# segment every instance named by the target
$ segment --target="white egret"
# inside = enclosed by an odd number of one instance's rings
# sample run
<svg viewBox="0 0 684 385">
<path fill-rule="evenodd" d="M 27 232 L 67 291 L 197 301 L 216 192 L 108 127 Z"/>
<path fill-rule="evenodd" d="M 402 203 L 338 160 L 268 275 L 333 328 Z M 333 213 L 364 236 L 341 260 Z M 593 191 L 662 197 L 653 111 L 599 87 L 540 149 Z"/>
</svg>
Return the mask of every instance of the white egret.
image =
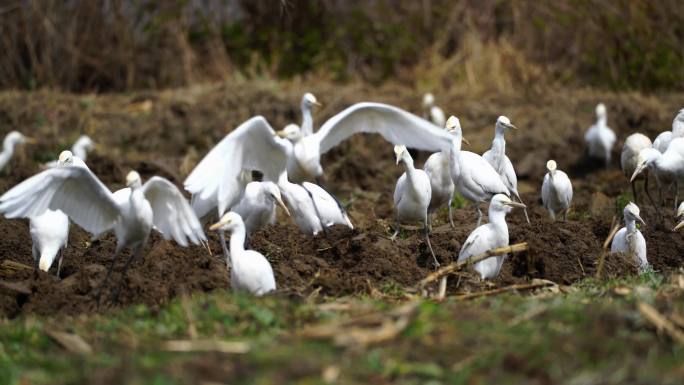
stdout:
<svg viewBox="0 0 684 385">
<path fill-rule="evenodd" d="M 621 252 L 633 255 L 636 263 L 641 271 L 645 270 L 648 266 L 646 242 L 642 234 L 636 227 L 636 221 L 646 225 L 640 216 L 640 211 L 636 204 L 630 202 L 625 207 L 623 211 L 625 226 L 616 233 L 611 244 L 611 252 Z"/>
<path fill-rule="evenodd" d="M 551 219 L 555 221 L 558 214 L 562 214 L 563 220 L 567 220 L 567 215 L 573 196 L 573 190 L 571 181 L 565 172 L 557 169 L 557 163 L 553 160 L 549 160 L 546 165 L 548 172 L 544 177 L 541 192 L 543 205 L 549 212 Z"/>
<path fill-rule="evenodd" d="M 681 228 L 684 227 L 684 200 L 679 206 L 676 213 L 675 219 L 680 220 L 680 221 L 673 229 L 673 231 L 676 231 Z"/>
<path fill-rule="evenodd" d="M 432 213 L 441 207 L 447 204 L 449 220 L 451 227 L 455 227 L 453 219 L 451 203 L 454 197 L 455 187 L 451 175 L 449 156 L 448 152 L 436 152 L 429 156 L 425 163 L 423 168 L 429 177 L 432 192 L 430 202 L 428 209 L 428 214 Z"/>
<path fill-rule="evenodd" d="M 500 175 L 501 179 L 509 191 L 519 202 L 523 203 L 517 190 L 517 177 L 512 163 L 505 153 L 505 141 L 504 134 L 507 129 L 513 129 L 517 130 L 517 127 L 510 123 L 510 119 L 505 116 L 499 116 L 495 125 L 495 136 L 493 140 L 491 149 L 485 152 L 482 156 L 494 169 Z M 523 209 L 527 223 L 530 223 L 526 208 Z"/>
<path fill-rule="evenodd" d="M 267 259 L 260 253 L 253 250 L 245 250 L 244 246 L 246 234 L 245 224 L 239 214 L 232 212 L 228 212 L 216 223 L 211 226 L 210 230 L 228 231 L 231 233 L 230 244 L 230 265 L 231 285 L 234 291 L 244 291 L 257 296 L 261 296 L 275 290 L 276 286 L 275 280 L 272 268 Z"/>
<path fill-rule="evenodd" d="M 435 99 L 433 93 L 426 93 L 423 98 L 424 118 L 430 121 L 434 124 L 439 127 L 444 127 L 446 122 L 445 112 L 439 107 L 435 105 Z"/>
<path fill-rule="evenodd" d="M 662 153 L 653 148 L 646 148 L 640 151 L 637 157 L 637 165 L 629 181 L 632 182 L 646 169 L 655 176 L 659 190 L 664 186 L 674 182 L 675 190 L 675 210 L 678 203 L 678 191 L 679 181 L 684 180 L 684 138 L 675 138 L 671 142 L 666 151 Z M 648 191 L 647 178 L 646 179 L 645 187 L 647 195 L 657 209 L 658 208 L 652 200 Z"/>
<path fill-rule="evenodd" d="M 17 131 L 12 131 L 6 135 L 3 141 L 3 148 L 1 153 L 0 151 L 0 170 L 4 169 L 9 162 L 14 153 L 15 147 L 20 144 L 31 144 L 36 143 L 35 139 L 24 135 Z"/>
<path fill-rule="evenodd" d="M 428 218 L 428 208 L 431 198 L 431 189 L 430 180 L 426 172 L 414 167 L 413 160 L 405 146 L 401 145 L 396 145 L 394 149 L 397 164 L 401 163 L 404 167 L 405 171 L 397 181 L 394 193 L 394 201 L 398 223 L 423 222 L 425 239 L 432 256 L 434 265 L 439 267 L 439 263 L 437 260 L 429 239 Z M 399 232 L 399 225 L 392 236 L 393 240 Z"/>
<path fill-rule="evenodd" d="M 610 166 L 611 155 L 612 149 L 616 141 L 616 136 L 610 127 L 607 126 L 607 111 L 605 106 L 603 103 L 599 103 L 595 110 L 597 118 L 596 123 L 589 128 L 585 135 L 585 142 L 587 143 L 589 156 L 596 158 L 603 159 L 606 167 Z"/>
<path fill-rule="evenodd" d="M 32 240 L 32 254 L 36 263 L 36 267 L 43 271 L 47 272 L 50 268 L 55 259 L 58 259 L 57 277 L 59 278 L 63 259 L 62 250 L 67 246 L 69 231 L 69 217 L 60 210 L 53 210 L 47 209 L 41 214 L 30 218 L 30 222 L 29 227 Z"/>
<path fill-rule="evenodd" d="M 322 106 L 317 100 L 315 96 L 311 93 L 308 92 L 303 95 L 301 102 L 302 121 L 301 126 L 302 134 L 308 136 L 314 133 L 313 121 L 312 112 L 314 106 Z"/>
<path fill-rule="evenodd" d="M 81 135 L 74 143 L 71 149 L 73 156 L 79 159 L 84 162 L 87 158 L 88 153 L 93 150 L 96 146 L 92 139 L 86 135 Z M 60 163 L 57 161 L 51 161 L 44 166 L 49 167 L 55 167 Z"/>
<path fill-rule="evenodd" d="M 134 171 L 129 172 L 126 178 L 127 187 L 113 193 L 86 167 L 71 164 L 49 169 L 31 177 L 11 189 L 0 197 L 0 210 L 7 218 L 32 217 L 42 214 L 48 209 L 62 211 L 79 226 L 97 237 L 107 231 L 114 230 L 117 240 L 117 247 L 102 287 L 106 286 L 117 256 L 127 246 L 134 250 L 126 262 L 123 271 L 124 276 L 133 259 L 141 252 L 153 227 L 162 234 L 165 239 L 174 239 L 180 246 L 187 246 L 189 241 L 198 245 L 206 240 L 200 223 L 192 209 L 179 190 L 169 181 L 161 177 L 154 176 L 143 185 L 139 174 Z M 76 158 L 66 150 L 60 156 L 60 161 L 67 164 L 74 162 Z M 118 295 L 118 288 L 113 297 L 115 300 Z"/>
<path fill-rule="evenodd" d="M 673 120 L 672 125 L 671 131 L 665 131 L 659 134 L 653 142 L 653 148 L 655 148 L 662 153 L 666 151 L 670 144 L 673 139 L 679 137 L 684 137 L 684 109 L 681 109 L 678 113 Z"/>
<path fill-rule="evenodd" d="M 308 234 L 315 236 L 320 232 L 325 232 L 326 228 L 336 224 L 345 225 L 353 230 L 353 226 L 345 210 L 337 199 L 320 186 L 309 182 L 304 182 L 301 184 L 292 183 L 288 180 L 286 171 L 279 177 L 278 186 L 288 206 L 292 217 L 302 232 Z"/>
<path fill-rule="evenodd" d="M 621 167 L 624 174 L 629 178 L 632 176 L 637 167 L 639 154 L 641 150 L 652 147 L 652 143 L 650 139 L 644 135 L 639 133 L 635 133 L 627 137 L 623 146 L 621 154 Z M 636 190 L 635 180 L 631 180 L 630 182 L 635 202 L 638 202 Z M 647 186 L 648 180 L 647 176 L 644 177 L 646 186 Z"/>
<path fill-rule="evenodd" d="M 449 150 L 449 155 L 452 179 L 456 189 L 464 198 L 472 202 L 478 213 L 478 221 L 476 227 L 481 225 L 482 213 L 479 204 L 489 201 L 494 195 L 499 194 L 509 195 L 509 191 L 496 171 L 482 156 L 468 151 L 461 151 L 461 143 L 463 140 L 461 127 L 459 119 L 452 115 L 446 122 L 447 130 L 452 136 L 451 147 Z"/>
<path fill-rule="evenodd" d="M 527 207 L 522 203 L 514 202 L 507 196 L 503 194 L 497 194 L 491 200 L 488 211 L 489 223 L 479 226 L 471 232 L 462 246 L 458 257 L 458 261 L 466 260 L 472 256 L 484 253 L 492 249 L 508 246 L 509 242 L 508 226 L 506 222 L 506 214 L 516 207 L 523 208 Z M 507 255 L 505 254 L 491 257 L 479 262 L 474 265 L 474 269 L 479 273 L 482 279 L 491 279 L 497 276 Z"/>
<path fill-rule="evenodd" d="M 410 148 L 427 151 L 440 151 L 449 149 L 452 138 L 448 133 L 426 120 L 399 108 L 381 103 L 362 102 L 351 106 L 326 121 L 314 135 L 304 135 L 301 129 L 295 125 L 290 125 L 276 133 L 281 137 L 288 139 L 293 144 L 292 151 L 289 155 L 287 165 L 289 180 L 296 182 L 307 179 L 316 179 L 323 175 L 323 170 L 320 164 L 320 156 L 356 133 L 377 133 L 383 136 L 386 140 L 395 145 L 405 145 Z"/>
<path fill-rule="evenodd" d="M 242 199 L 231 210 L 240 215 L 243 220 L 246 230 L 247 236 L 267 224 L 274 224 L 276 219 L 276 204 L 279 204 L 289 217 L 290 213 L 282 200 L 280 191 L 278 187 L 275 183 L 268 181 L 262 182 L 251 182 L 247 184 Z"/>
</svg>

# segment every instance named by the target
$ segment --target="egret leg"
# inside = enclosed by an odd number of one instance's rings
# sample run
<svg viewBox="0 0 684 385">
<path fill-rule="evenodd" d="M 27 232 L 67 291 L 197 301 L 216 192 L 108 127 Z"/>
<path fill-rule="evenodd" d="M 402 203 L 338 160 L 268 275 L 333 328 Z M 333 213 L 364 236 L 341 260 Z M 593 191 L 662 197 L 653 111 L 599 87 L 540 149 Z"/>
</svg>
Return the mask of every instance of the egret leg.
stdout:
<svg viewBox="0 0 684 385">
<path fill-rule="evenodd" d="M 39 265 L 39 256 L 40 256 L 34 245 L 32 247 L 32 254 L 34 258 L 34 267 L 33 276 L 34 280 L 37 279 L 38 275 Z"/>
<path fill-rule="evenodd" d="M 651 195 L 649 191 L 648 184 L 648 178 L 649 177 L 645 178 L 644 187 L 645 192 L 650 202 L 654 207 L 658 216 L 660 217 L 660 211 L 658 205 L 656 205 L 654 200 Z"/>
<path fill-rule="evenodd" d="M 453 216 L 452 214 L 453 210 L 451 204 L 451 202 L 449 202 L 448 209 L 449 221 L 452 228 L 455 228 L 455 225 L 453 221 Z"/>
<path fill-rule="evenodd" d="M 57 274 L 57 278 L 60 279 L 60 275 L 63 258 L 63 252 L 61 248 L 58 252 L 58 265 Z"/>
<path fill-rule="evenodd" d="M 221 246 L 223 250 L 224 256 L 228 269 L 230 269 L 230 253 L 226 243 L 224 231 L 223 230 L 219 230 L 219 234 Z"/>
<path fill-rule="evenodd" d="M 525 217 L 527 223 L 530 224 L 530 222 L 526 207 L 522 209 L 523 210 Z M 519 202 L 524 204 L 524 203 L 520 197 L 517 191 L 515 191 L 514 194 L 517 199 Z"/>
<path fill-rule="evenodd" d="M 391 237 L 390 238 L 391 241 L 394 241 L 399 233 L 400 231 L 400 225 L 398 219 L 395 223 L 395 230 Z"/>
<path fill-rule="evenodd" d="M 634 180 L 632 183 L 631 181 L 631 186 L 634 199 L 634 203 L 638 205 L 638 201 L 636 189 Z"/>
<path fill-rule="evenodd" d="M 675 213 L 678 207 L 678 193 L 679 189 L 678 186 L 678 182 L 676 179 L 674 183 L 675 189 L 675 202 L 674 200 L 675 211 Z"/>
<path fill-rule="evenodd" d="M 556 221 L 556 216 L 554 210 L 553 210 L 549 208 L 548 210 L 550 215 L 551 220 L 554 222 Z"/>
<path fill-rule="evenodd" d="M 434 265 L 435 267 L 439 267 L 440 265 L 436 257 L 432 247 L 431 244 L 429 237 L 428 224 L 427 215 L 424 221 L 424 233 L 426 241 L 427 244 L 432 256 Z"/>
<path fill-rule="evenodd" d="M 98 289 L 97 294 L 96 292 L 95 296 L 97 303 L 98 308 L 99 306 L 102 292 L 107 285 L 110 278 L 118 256 L 119 255 L 121 250 L 117 247 L 117 249 L 113 255 L 112 258 L 111 262 L 104 280 L 103 282 Z"/>
<path fill-rule="evenodd" d="M 118 299 L 122 286 L 123 287 L 127 271 L 131 263 L 140 253 L 144 247 L 146 243 L 144 240 L 129 257 L 126 262 L 123 269 L 121 279 L 119 285 L 115 289 L 112 296 L 112 303 L 117 303 Z"/>
<path fill-rule="evenodd" d="M 478 227 L 480 226 L 483 215 L 479 205 L 480 204 L 476 203 L 475 206 L 476 209 L 478 214 L 478 219 L 476 227 Z"/>
</svg>

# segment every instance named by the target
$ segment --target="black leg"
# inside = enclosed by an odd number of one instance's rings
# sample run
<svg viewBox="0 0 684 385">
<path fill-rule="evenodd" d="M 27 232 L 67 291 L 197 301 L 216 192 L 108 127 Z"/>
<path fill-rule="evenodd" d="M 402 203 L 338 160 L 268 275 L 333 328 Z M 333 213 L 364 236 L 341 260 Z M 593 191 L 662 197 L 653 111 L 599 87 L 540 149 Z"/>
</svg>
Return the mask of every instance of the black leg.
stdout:
<svg viewBox="0 0 684 385">
<path fill-rule="evenodd" d="M 95 296 L 97 303 L 98 308 L 99 308 L 102 291 L 104 290 L 107 285 L 110 278 L 118 256 L 120 252 L 120 251 L 117 247 L 117 249 L 113 255 L 112 258 L 111 262 L 104 280 L 98 289 L 98 290 Z"/>
<path fill-rule="evenodd" d="M 439 267 L 440 265 L 436 257 L 430 242 L 427 218 L 424 221 L 424 233 L 426 241 L 427 244 L 433 259 L 433 262 L 435 267 Z"/>
<path fill-rule="evenodd" d="M 660 211 L 658 205 L 656 205 L 649 191 L 648 184 L 648 177 L 646 177 L 645 180 L 644 185 L 644 189 L 648 199 L 655 209 L 658 216 L 658 217 L 662 216 L 660 214 Z"/>
<path fill-rule="evenodd" d="M 633 195 L 634 201 L 634 203 L 638 205 L 638 201 L 636 189 L 634 180 L 632 183 L 631 181 L 631 187 Z"/>
<path fill-rule="evenodd" d="M 130 255 L 125 264 L 122 272 L 120 282 L 118 286 L 114 290 L 112 297 L 112 303 L 117 303 L 118 299 L 121 289 L 124 284 L 126 278 L 126 274 L 129 267 L 131 263 L 140 253 L 144 247 L 145 243 L 144 241 L 141 245 L 136 248 L 135 252 Z"/>
</svg>

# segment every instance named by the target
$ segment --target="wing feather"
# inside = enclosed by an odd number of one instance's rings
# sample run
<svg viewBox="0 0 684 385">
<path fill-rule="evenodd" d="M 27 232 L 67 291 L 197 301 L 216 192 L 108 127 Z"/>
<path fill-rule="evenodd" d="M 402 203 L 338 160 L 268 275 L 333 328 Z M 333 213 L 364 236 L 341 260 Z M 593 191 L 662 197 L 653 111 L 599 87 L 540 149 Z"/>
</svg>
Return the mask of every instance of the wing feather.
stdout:
<svg viewBox="0 0 684 385">
<path fill-rule="evenodd" d="M 442 151 L 450 148 L 453 137 L 446 131 L 426 120 L 402 109 L 387 104 L 368 102 L 362 102 L 351 106 L 326 121 L 314 135 L 318 142 L 320 154 L 325 153 L 338 144 L 357 133 L 377 133 L 381 135 L 388 141 L 396 145 L 400 144 L 412 148 L 428 151 Z"/>
<path fill-rule="evenodd" d="M 162 177 L 155 176 L 149 179 L 143 186 L 143 192 L 146 198 L 149 202 L 153 211 L 153 226 L 167 239 L 173 238 L 180 246 L 187 246 L 189 241 L 195 244 L 199 244 L 203 240 L 207 240 L 202 227 L 194 211 L 186 199 L 174 184 Z"/>
<path fill-rule="evenodd" d="M 42 214 L 46 209 L 61 210 L 78 225 L 96 236 L 112 228 L 120 215 L 120 208 L 109 189 L 86 167 L 75 165 L 51 168 L 29 178 L 8 191 L 0 199 L 0 210 L 7 218 L 30 217 Z"/>
</svg>

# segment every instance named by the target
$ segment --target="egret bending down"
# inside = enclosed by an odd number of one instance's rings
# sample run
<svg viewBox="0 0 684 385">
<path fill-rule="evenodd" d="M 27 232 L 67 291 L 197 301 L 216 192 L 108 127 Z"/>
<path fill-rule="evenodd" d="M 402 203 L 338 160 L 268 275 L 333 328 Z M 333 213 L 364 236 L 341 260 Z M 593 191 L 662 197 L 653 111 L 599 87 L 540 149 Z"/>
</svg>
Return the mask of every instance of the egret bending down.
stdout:
<svg viewBox="0 0 684 385">
<path fill-rule="evenodd" d="M 541 193 L 543 205 L 549 212 L 551 219 L 555 221 L 558 214 L 562 214 L 563 220 L 567 220 L 567 215 L 573 196 L 573 190 L 571 182 L 566 173 L 557 169 L 557 163 L 553 160 L 548 160 L 547 165 L 548 173 L 544 176 Z"/>
<path fill-rule="evenodd" d="M 678 191 L 679 181 L 684 180 L 684 138 L 674 138 L 665 153 L 661 153 L 657 150 L 653 148 L 646 148 L 641 150 L 637 158 L 637 165 L 629 181 L 633 182 L 643 171 L 647 169 L 654 174 L 662 202 L 662 188 L 667 185 L 674 183 L 675 191 L 675 200 L 674 204 L 676 210 L 678 202 Z M 648 179 L 646 175 L 645 188 L 647 195 L 657 211 L 658 207 L 653 201 L 648 190 Z"/>
<path fill-rule="evenodd" d="M 230 242 L 230 263 L 231 285 L 234 291 L 244 291 L 257 296 L 261 296 L 276 289 L 276 284 L 272 268 L 270 264 L 264 256 L 258 252 L 251 250 L 245 250 L 244 246 L 246 233 L 245 225 L 239 214 L 232 212 L 228 212 L 223 216 L 219 222 L 212 225 L 209 230 L 229 231 L 231 233 Z"/>
<path fill-rule="evenodd" d="M 596 107 L 597 122 L 588 129 L 585 135 L 585 142 L 587 143 L 589 156 L 596 158 L 603 159 L 606 167 L 610 166 L 611 152 L 616 140 L 616 136 L 610 127 L 607 126 L 607 114 L 605 105 L 603 103 L 599 103 Z"/>
<path fill-rule="evenodd" d="M 102 287 L 107 284 L 118 254 L 126 247 L 131 247 L 134 251 L 126 262 L 123 271 L 124 276 L 133 259 L 139 254 L 146 243 L 150 232 L 153 227 L 162 234 L 165 239 L 174 239 L 180 246 L 188 246 L 188 240 L 197 245 L 206 239 L 201 226 L 191 207 L 177 188 L 169 181 L 160 177 L 153 177 L 143 185 L 139 174 L 134 171 L 129 172 L 126 178 L 127 187 L 113 193 L 86 167 L 71 165 L 48 169 L 24 181 L 7 192 L 0 199 L 0 210 L 7 218 L 30 217 L 42 214 L 48 209 L 62 211 L 79 226 L 97 237 L 107 231 L 114 230 L 117 240 L 117 247 Z M 66 151 L 60 154 L 60 161 L 71 164 L 74 160 L 72 154 Z M 118 288 L 112 298 L 117 300 Z"/>
<path fill-rule="evenodd" d="M 652 147 L 652 143 L 650 139 L 644 135 L 639 133 L 635 133 L 627 137 L 623 146 L 621 154 L 621 167 L 624 174 L 629 178 L 633 176 L 633 174 L 637 167 L 639 154 L 643 149 Z M 636 190 L 636 180 L 633 178 L 630 182 L 635 202 L 638 203 L 638 200 Z M 648 176 L 644 175 L 645 185 L 645 189 L 647 193 Z"/>
<path fill-rule="evenodd" d="M 473 256 L 481 254 L 493 249 L 508 246 L 509 242 L 509 238 L 508 227 L 506 221 L 506 214 L 516 207 L 525 208 L 524 204 L 512 201 L 508 196 L 501 194 L 497 194 L 491 200 L 488 213 L 490 222 L 478 227 L 468 236 L 461 249 L 458 257 L 458 261 L 463 261 Z M 507 254 L 491 257 L 479 262 L 474 265 L 474 269 L 479 273 L 482 279 L 491 279 L 497 277 Z"/>
<path fill-rule="evenodd" d="M 15 147 L 20 144 L 26 144 L 24 143 L 32 144 L 36 142 L 33 138 L 24 135 L 17 131 L 12 131 L 6 135 L 3 141 L 3 148 L 1 153 L 0 151 L 0 171 L 4 169 L 7 165 L 12 157 L 14 153 Z"/>
<path fill-rule="evenodd" d="M 431 198 L 431 191 L 430 180 L 425 171 L 415 168 L 411 157 L 405 146 L 397 145 L 394 149 L 397 164 L 402 163 L 405 169 L 405 171 L 398 180 L 396 186 L 394 194 L 394 202 L 397 215 L 397 221 L 401 223 L 422 222 L 424 227 L 424 231 L 426 242 L 433 258 L 434 266 L 440 266 L 437 260 L 429 239 L 428 212 L 428 208 Z M 399 232 L 399 226 L 392 236 L 393 240 Z"/>
<path fill-rule="evenodd" d="M 631 254 L 634 258 L 638 266 L 641 271 L 645 270 L 648 266 L 646 243 L 645 239 L 640 231 L 636 228 L 636 221 L 646 225 L 639 215 L 640 211 L 636 204 L 630 202 L 623 210 L 625 226 L 616 233 L 611 244 L 611 252 L 621 252 Z"/>
<path fill-rule="evenodd" d="M 267 224 L 274 224 L 276 219 L 276 204 L 280 205 L 288 216 L 291 214 L 283 202 L 279 188 L 275 183 L 268 181 L 262 182 L 251 182 L 247 184 L 242 199 L 233 207 L 232 211 L 240 215 L 243 220 L 246 230 L 247 236 Z"/>
<path fill-rule="evenodd" d="M 495 170 L 500 176 L 503 182 L 509 191 L 516 199 L 522 203 L 522 201 L 517 190 L 517 177 L 512 163 L 505 153 L 505 141 L 504 134 L 507 129 L 513 129 L 517 130 L 517 127 L 510 123 L 510 118 L 500 115 L 495 124 L 495 136 L 493 140 L 491 149 L 485 152 L 482 156 Z M 524 212 L 527 223 L 530 223 L 526 209 L 525 207 Z"/>
</svg>

